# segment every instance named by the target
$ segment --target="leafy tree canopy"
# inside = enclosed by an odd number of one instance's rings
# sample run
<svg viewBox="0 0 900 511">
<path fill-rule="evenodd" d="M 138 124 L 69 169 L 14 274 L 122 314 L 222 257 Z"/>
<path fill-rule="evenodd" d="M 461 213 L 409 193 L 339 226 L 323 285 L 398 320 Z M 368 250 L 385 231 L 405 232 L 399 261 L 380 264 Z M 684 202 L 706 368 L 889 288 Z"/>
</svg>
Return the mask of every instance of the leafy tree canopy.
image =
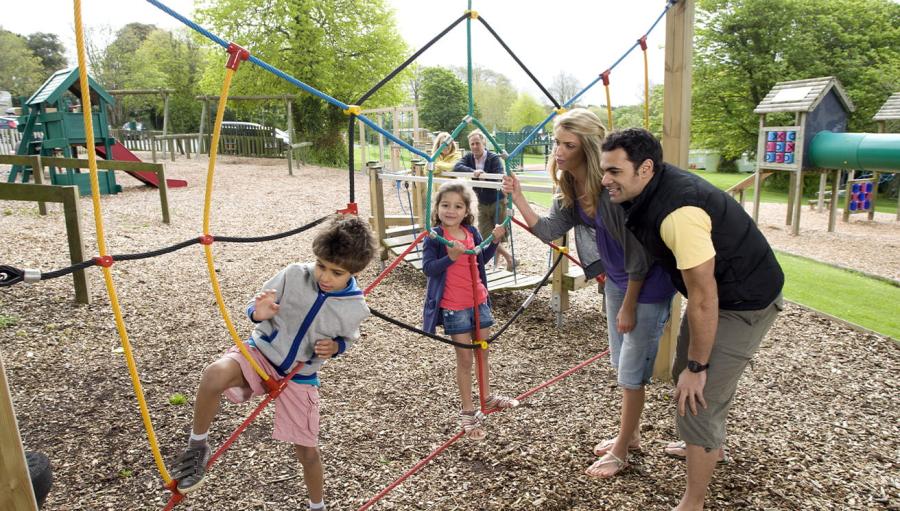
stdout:
<svg viewBox="0 0 900 511">
<path fill-rule="evenodd" d="M 693 146 L 720 149 L 726 159 L 738 158 L 742 151 L 755 151 L 759 117 L 751 112 L 776 82 L 825 76 L 837 76 L 857 108 L 849 123 L 850 131 L 873 131 L 875 127 L 870 118 L 900 82 L 900 4 L 887 0 L 785 0 L 775 4 L 766 0 L 700 0 L 695 43 L 692 110 Z"/>
<path fill-rule="evenodd" d="M 392 13 L 382 0 L 221 0 L 203 2 L 196 15 L 200 22 L 225 39 L 242 45 L 259 58 L 317 89 L 348 104 L 353 104 L 371 87 L 401 63 L 406 53 L 406 45 L 398 33 Z M 283 80 L 246 63 L 239 69 L 232 86 L 232 94 L 301 94 L 295 109 L 295 126 L 303 139 L 313 142 L 312 158 L 320 163 L 343 164 L 348 158 L 342 135 L 346 132 L 347 118 L 339 109 Z M 390 82 L 364 104 L 363 108 L 399 104 L 404 96 L 401 79 Z M 205 92 L 218 95 L 224 75 L 225 54 L 219 50 L 219 59 L 213 58 L 200 85 Z"/>
<path fill-rule="evenodd" d="M 468 93 L 466 85 L 450 70 L 442 67 L 429 67 L 422 71 L 419 118 L 423 126 L 431 130 L 452 132 L 468 113 Z"/>
<path fill-rule="evenodd" d="M 48 76 L 54 72 L 67 67 L 68 63 L 65 53 L 65 49 L 56 34 L 36 32 L 27 36 L 27 46 L 41 61 L 44 73 Z"/>
<path fill-rule="evenodd" d="M 0 28 L 0 70 L 4 70 L 0 75 L 0 90 L 9 91 L 14 98 L 20 96 L 29 96 L 41 85 L 46 77 L 42 67 L 40 58 L 33 53 L 28 47 L 26 39 L 19 35 Z"/>
<path fill-rule="evenodd" d="M 515 102 L 511 105 L 509 115 L 509 123 L 512 130 L 517 131 L 526 126 L 533 126 L 538 124 L 544 120 L 547 116 L 546 108 L 539 103 L 534 97 L 524 92 L 519 94 Z"/>
</svg>

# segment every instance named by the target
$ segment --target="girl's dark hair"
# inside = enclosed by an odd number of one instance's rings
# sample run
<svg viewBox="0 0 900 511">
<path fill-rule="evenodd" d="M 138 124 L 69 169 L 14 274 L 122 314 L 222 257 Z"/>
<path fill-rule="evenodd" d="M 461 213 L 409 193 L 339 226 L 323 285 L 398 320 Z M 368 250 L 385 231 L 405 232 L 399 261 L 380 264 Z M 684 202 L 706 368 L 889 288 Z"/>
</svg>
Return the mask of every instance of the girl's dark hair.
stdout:
<svg viewBox="0 0 900 511">
<path fill-rule="evenodd" d="M 334 216 L 324 229 L 316 236 L 313 242 L 313 252 L 315 256 L 338 266 L 353 274 L 360 273 L 376 255 L 379 248 L 378 243 L 367 222 L 354 215 L 338 215 Z"/>
<path fill-rule="evenodd" d="M 448 193 L 456 193 L 461 196 L 466 207 L 466 214 L 461 223 L 465 225 L 474 225 L 474 216 L 472 213 L 472 196 L 467 187 L 457 183 L 446 183 L 440 187 L 435 197 L 434 204 L 432 210 L 432 225 L 442 225 L 438 213 L 439 209 L 439 205 L 444 195 Z"/>
</svg>

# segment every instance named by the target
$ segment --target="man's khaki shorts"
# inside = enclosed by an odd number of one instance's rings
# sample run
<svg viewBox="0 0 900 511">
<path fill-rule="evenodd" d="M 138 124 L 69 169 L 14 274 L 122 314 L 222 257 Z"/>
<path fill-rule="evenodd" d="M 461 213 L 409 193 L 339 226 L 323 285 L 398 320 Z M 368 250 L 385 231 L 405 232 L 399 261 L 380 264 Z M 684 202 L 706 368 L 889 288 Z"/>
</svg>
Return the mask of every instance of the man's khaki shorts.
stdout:
<svg viewBox="0 0 900 511">
<path fill-rule="evenodd" d="M 684 417 L 679 415 L 676 407 L 676 425 L 680 438 L 687 443 L 711 449 L 717 449 L 723 445 L 726 434 L 726 418 L 734 397 L 739 379 L 747 365 L 758 349 L 762 339 L 771 327 L 779 311 L 784 308 L 781 294 L 771 304 L 763 310 L 743 311 L 720 310 L 715 343 L 710 356 L 704 395 L 707 408 L 698 405 L 698 415 L 693 415 L 688 407 Z M 673 368 L 673 377 L 676 384 L 680 374 L 687 366 L 688 345 L 690 337 L 689 323 L 685 314 L 682 321 Z"/>
</svg>

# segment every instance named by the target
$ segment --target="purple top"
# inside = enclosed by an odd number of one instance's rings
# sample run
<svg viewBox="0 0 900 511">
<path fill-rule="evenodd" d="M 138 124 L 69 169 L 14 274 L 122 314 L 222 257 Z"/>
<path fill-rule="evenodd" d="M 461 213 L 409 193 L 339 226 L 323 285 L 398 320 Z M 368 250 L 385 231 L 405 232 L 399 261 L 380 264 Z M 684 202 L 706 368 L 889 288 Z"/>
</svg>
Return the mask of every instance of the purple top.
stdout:
<svg viewBox="0 0 900 511">
<path fill-rule="evenodd" d="M 576 201 L 576 208 L 580 217 L 586 224 L 595 229 L 597 246 L 608 279 L 623 291 L 627 291 L 628 281 L 628 275 L 625 269 L 625 255 L 622 246 L 610 233 L 604 225 L 599 207 L 594 218 L 590 218 Z M 675 294 L 675 289 L 668 274 L 658 265 L 654 263 L 651 267 L 645 279 L 638 298 L 638 303 L 659 303 L 669 299 Z"/>
</svg>

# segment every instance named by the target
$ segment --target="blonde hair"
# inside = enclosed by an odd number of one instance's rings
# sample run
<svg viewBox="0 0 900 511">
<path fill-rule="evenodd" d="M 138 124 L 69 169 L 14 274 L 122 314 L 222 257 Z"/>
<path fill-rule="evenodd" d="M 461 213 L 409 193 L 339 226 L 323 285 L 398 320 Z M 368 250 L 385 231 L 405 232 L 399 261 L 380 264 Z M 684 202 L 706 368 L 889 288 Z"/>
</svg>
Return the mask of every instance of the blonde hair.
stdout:
<svg viewBox="0 0 900 511">
<path fill-rule="evenodd" d="M 456 141 L 452 139 L 450 134 L 447 132 L 441 132 L 437 134 L 434 140 L 433 146 L 430 154 L 434 157 L 440 156 L 437 152 L 439 148 L 443 143 L 449 139 L 450 141 L 445 149 L 450 149 L 450 154 L 456 153 L 458 150 L 458 146 Z"/>
<path fill-rule="evenodd" d="M 461 184 L 449 182 L 441 186 L 435 197 L 434 204 L 432 210 L 432 225 L 436 226 L 441 224 L 438 212 L 440 203 L 445 194 L 452 193 L 456 193 L 460 195 L 466 207 L 466 215 L 460 223 L 464 225 L 474 225 L 474 216 L 472 212 L 472 196 L 468 188 Z"/>
<path fill-rule="evenodd" d="M 600 164 L 601 146 L 606 135 L 606 128 L 596 114 L 584 108 L 575 108 L 556 118 L 554 122 L 554 133 L 560 129 L 564 129 L 578 137 L 584 156 L 586 171 L 584 203 L 589 211 L 595 211 L 596 203 L 602 188 L 601 182 L 603 176 Z M 572 207 L 578 198 L 575 185 L 574 176 L 570 173 L 559 170 L 555 158 L 551 158 L 548 169 L 551 179 L 559 190 L 557 196 L 562 199 L 563 207 Z"/>
</svg>

